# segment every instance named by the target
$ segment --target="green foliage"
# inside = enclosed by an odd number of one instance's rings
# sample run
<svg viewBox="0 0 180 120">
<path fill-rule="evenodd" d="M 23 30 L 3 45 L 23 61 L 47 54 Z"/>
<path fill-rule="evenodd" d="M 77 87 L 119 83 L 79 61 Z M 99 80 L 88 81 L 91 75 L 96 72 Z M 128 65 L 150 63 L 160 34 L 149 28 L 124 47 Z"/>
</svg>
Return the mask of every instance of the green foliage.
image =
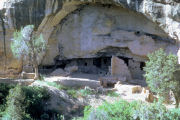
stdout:
<svg viewBox="0 0 180 120">
<path fill-rule="evenodd" d="M 19 31 L 15 31 L 14 34 L 14 38 L 12 40 L 11 44 L 11 48 L 13 55 L 19 59 L 23 60 L 21 61 L 27 60 L 34 67 L 35 75 L 34 79 L 39 79 L 38 67 L 38 63 L 40 58 L 45 50 L 47 46 L 47 44 L 45 40 L 44 40 L 42 35 L 36 35 L 34 31 L 34 26 L 32 25 L 28 25 Z"/>
<path fill-rule="evenodd" d="M 64 86 L 60 84 L 58 84 L 55 82 L 41 81 L 35 81 L 42 85 L 52 86 L 60 90 L 65 90 L 67 93 L 68 94 L 72 97 L 74 98 L 81 97 L 87 97 L 85 96 L 96 94 L 96 92 L 95 91 L 91 89 L 74 88 L 70 87 L 72 88 Z M 113 96 L 113 95 L 116 96 L 114 93 L 108 93 Z"/>
<path fill-rule="evenodd" d="M 87 120 L 110 120 L 111 118 L 106 111 L 98 109 L 97 110 L 93 110 L 91 111 Z"/>
<path fill-rule="evenodd" d="M 168 119 L 166 120 L 180 120 L 180 108 L 175 108 L 177 109 L 170 109 L 168 113 L 166 113 L 166 115 Z"/>
<path fill-rule="evenodd" d="M 46 42 L 44 40 L 42 35 L 38 36 L 37 36 L 33 33 L 34 27 L 33 25 L 28 25 L 26 26 L 19 31 L 15 31 L 13 37 L 11 44 L 11 49 L 12 51 L 14 56 L 20 59 L 23 57 L 23 59 L 25 59 L 29 57 L 30 58 L 32 58 L 34 53 L 35 54 L 37 58 L 39 54 L 39 53 L 43 52 L 46 48 Z"/>
<path fill-rule="evenodd" d="M 180 111 L 179 111 L 176 109 L 169 110 L 167 109 L 166 108 L 163 104 L 162 106 L 162 102 L 155 102 L 152 104 L 141 104 L 139 108 L 139 109 L 136 110 L 134 115 L 134 119 L 139 120 L 179 120 L 180 118 Z"/>
<path fill-rule="evenodd" d="M 67 90 L 68 88 L 60 84 L 55 83 L 57 82 L 53 82 L 43 81 L 37 80 L 36 82 L 42 85 L 55 87 L 56 88 L 60 90 Z"/>
<path fill-rule="evenodd" d="M 23 104 L 25 104 L 25 96 L 22 90 L 20 85 L 17 85 L 17 86 L 9 91 L 9 94 L 7 98 L 7 105 L 6 109 L 2 118 L 2 120 L 22 120 L 27 119 L 29 118 L 30 120 L 29 113 L 28 115 L 25 111 L 25 107 L 27 107 Z"/>
<path fill-rule="evenodd" d="M 45 103 L 49 98 L 50 96 L 46 88 L 44 88 L 33 86 L 34 87 L 22 86 L 18 85 L 14 88 L 10 89 L 5 108 L 5 110 L 0 117 L 0 118 L 2 117 L 2 120 L 27 120 L 36 119 L 40 119 L 41 115 L 43 115 L 42 116 L 46 114 L 44 109 Z"/>
<path fill-rule="evenodd" d="M 146 67 L 145 65 L 144 69 L 146 73 L 145 75 L 146 81 L 148 85 L 152 91 L 152 92 L 157 93 L 164 96 L 161 97 L 167 96 L 165 95 L 169 94 L 170 90 L 173 91 L 174 94 L 177 95 L 180 93 L 180 87 L 179 89 L 180 83 L 179 79 L 176 79 L 174 74 L 177 70 L 178 65 L 178 61 L 177 56 L 171 54 L 167 55 L 166 54 L 163 49 L 159 49 L 161 50 L 156 51 L 153 53 L 148 55 L 149 61 L 146 62 Z"/>
<path fill-rule="evenodd" d="M 25 98 L 26 112 L 30 114 L 31 117 L 35 119 L 36 117 L 36 119 L 40 117 L 40 116 L 44 114 L 45 110 L 44 112 L 44 105 L 46 101 L 50 98 L 50 96 L 46 88 L 36 87 L 37 86 L 29 87 L 24 86 L 22 89 L 23 90 L 26 97 Z"/>
<path fill-rule="evenodd" d="M 1 118 L 3 113 L 1 112 L 5 111 L 5 109 L 6 97 L 8 96 L 9 92 L 10 89 L 15 87 L 15 86 L 10 84 L 0 83 L 0 116 Z"/>
<path fill-rule="evenodd" d="M 78 98 L 79 95 L 76 89 L 68 89 L 66 90 L 67 94 L 74 98 Z"/>
<path fill-rule="evenodd" d="M 96 92 L 94 90 L 90 89 L 79 89 L 78 93 L 80 97 L 81 96 L 84 97 L 90 95 L 96 94 Z"/>
<path fill-rule="evenodd" d="M 108 91 L 107 94 L 108 96 L 113 97 L 118 97 L 120 95 L 114 91 Z"/>
<path fill-rule="evenodd" d="M 121 100 L 114 103 L 107 103 L 107 102 L 97 108 L 93 108 L 89 106 L 86 106 L 84 110 L 84 117 L 76 120 L 179 120 L 180 118 L 180 109 L 172 109 L 168 110 L 163 104 L 162 106 L 162 102 L 155 102 L 152 104 L 148 104 L 140 102 L 134 101 L 129 103 L 129 102 L 122 100 Z"/>
<path fill-rule="evenodd" d="M 108 119 L 115 120 L 132 120 L 133 118 L 134 110 L 138 109 L 138 104 L 139 106 L 138 102 L 135 102 L 129 103 L 123 100 L 121 100 L 112 104 L 108 103 L 107 102 L 100 106 L 96 109 L 94 109 L 90 107 L 86 107 L 84 113 L 84 120 L 89 120 L 91 118 L 96 118 L 96 120 L 100 120 L 105 119 L 110 120 Z M 101 116 L 100 118 L 98 117 Z M 103 115 L 105 116 L 102 116 Z"/>
</svg>

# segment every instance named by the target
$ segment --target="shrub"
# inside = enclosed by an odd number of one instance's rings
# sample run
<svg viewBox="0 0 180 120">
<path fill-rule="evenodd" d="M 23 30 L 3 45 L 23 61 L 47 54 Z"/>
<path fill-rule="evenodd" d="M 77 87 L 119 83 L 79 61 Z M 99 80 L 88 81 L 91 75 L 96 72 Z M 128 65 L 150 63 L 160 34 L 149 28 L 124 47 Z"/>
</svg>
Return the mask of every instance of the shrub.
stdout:
<svg viewBox="0 0 180 120">
<path fill-rule="evenodd" d="M 9 92 L 10 89 L 15 87 L 15 85 L 10 84 L 0 83 L 0 116 L 1 118 L 3 113 L 1 112 L 5 111 L 5 109 L 6 97 L 8 96 Z"/>
<path fill-rule="evenodd" d="M 168 119 L 169 120 L 180 120 L 180 108 L 175 108 L 177 109 L 170 109 L 168 113 L 166 113 L 166 115 Z"/>
<path fill-rule="evenodd" d="M 108 96 L 113 97 L 118 97 L 120 95 L 114 91 L 108 91 L 107 94 Z"/>
<path fill-rule="evenodd" d="M 134 115 L 134 119 L 139 120 L 179 120 L 180 116 L 178 115 L 180 115 L 180 111 L 177 111 L 177 109 L 168 110 L 163 104 L 162 106 L 162 102 L 155 102 L 151 104 L 141 104 L 138 110 L 136 110 Z"/>
<path fill-rule="evenodd" d="M 2 120 L 19 120 L 30 119 L 29 114 L 28 115 L 25 111 L 25 96 L 22 90 L 20 85 L 17 85 L 17 86 L 9 91 L 9 94 L 7 98 L 7 105 L 6 109 L 2 118 Z"/>
<path fill-rule="evenodd" d="M 112 104 L 105 102 L 103 105 L 99 106 L 95 111 L 94 109 L 90 107 L 86 107 L 84 111 L 84 120 L 90 120 L 88 119 L 94 117 L 98 120 L 101 120 L 101 118 L 115 120 L 132 120 L 133 118 L 134 110 L 138 109 L 139 103 L 137 102 L 128 103 L 127 101 L 121 100 Z M 99 117 L 100 116 L 101 116 L 100 119 L 98 119 Z"/>
<path fill-rule="evenodd" d="M 174 74 L 178 71 L 178 60 L 176 56 L 171 54 L 167 55 L 166 54 L 163 49 L 159 49 L 161 50 L 156 51 L 153 53 L 148 55 L 149 61 L 146 62 L 146 66 L 144 67 L 145 73 L 146 71 L 145 75 L 146 81 L 148 85 L 152 91 L 153 92 L 158 94 L 165 98 L 165 96 L 167 96 L 169 94 L 170 90 L 173 91 L 174 94 L 176 99 L 176 107 L 178 107 L 180 94 L 180 83 L 179 79 L 176 78 Z"/>
<path fill-rule="evenodd" d="M 24 120 L 35 119 L 39 119 L 43 116 L 46 115 L 46 112 L 44 108 L 45 104 L 45 103 L 49 98 L 50 96 L 47 90 L 44 88 L 33 86 L 34 87 L 22 86 L 18 85 L 14 88 L 10 89 L 9 94 L 6 100 L 7 100 L 4 113 L 3 111 L 2 114 L 2 119 L 5 120 Z"/>
<path fill-rule="evenodd" d="M 45 112 L 44 108 L 45 104 L 45 103 L 50 97 L 50 96 L 46 88 L 36 87 L 37 86 L 29 87 L 24 86 L 22 89 L 23 89 L 25 96 L 25 102 L 26 108 L 26 112 L 29 113 L 32 118 L 37 119 L 37 118 L 40 119 L 40 116 L 44 114 Z"/>
<path fill-rule="evenodd" d="M 126 101 L 122 100 L 121 100 L 114 103 L 107 103 L 107 102 L 97 108 L 96 109 L 89 106 L 86 106 L 84 110 L 84 117 L 76 120 L 179 120 L 180 118 L 180 109 L 172 109 L 168 110 L 162 103 L 163 102 L 155 102 L 151 104 L 148 104 L 136 101 L 130 102 L 130 103 Z"/>
<path fill-rule="evenodd" d="M 89 115 L 87 120 L 110 120 L 111 119 L 106 111 L 101 110 L 97 109 L 98 110 L 92 110 Z"/>
</svg>

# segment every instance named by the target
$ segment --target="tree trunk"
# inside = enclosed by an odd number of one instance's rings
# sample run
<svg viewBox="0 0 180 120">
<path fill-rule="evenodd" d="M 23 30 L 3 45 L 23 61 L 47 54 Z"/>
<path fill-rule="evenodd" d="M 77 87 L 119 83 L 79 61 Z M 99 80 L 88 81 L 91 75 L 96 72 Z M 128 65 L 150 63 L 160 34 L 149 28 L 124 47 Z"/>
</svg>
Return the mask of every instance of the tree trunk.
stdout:
<svg viewBox="0 0 180 120">
<path fill-rule="evenodd" d="M 35 71 L 35 75 L 34 80 L 40 79 L 39 78 L 39 74 L 38 69 L 38 65 L 35 65 L 34 67 Z"/>
<path fill-rule="evenodd" d="M 176 102 L 176 108 L 180 107 L 179 106 L 179 101 L 180 103 L 179 98 L 178 96 L 174 94 Z"/>
</svg>

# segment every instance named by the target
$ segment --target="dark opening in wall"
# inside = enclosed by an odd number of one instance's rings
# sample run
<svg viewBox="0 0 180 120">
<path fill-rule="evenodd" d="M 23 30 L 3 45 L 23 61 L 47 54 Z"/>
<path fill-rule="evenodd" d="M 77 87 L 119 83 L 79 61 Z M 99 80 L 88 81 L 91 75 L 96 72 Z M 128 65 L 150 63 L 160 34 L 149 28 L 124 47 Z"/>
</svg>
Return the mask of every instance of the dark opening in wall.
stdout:
<svg viewBox="0 0 180 120">
<path fill-rule="evenodd" d="M 93 61 L 93 65 L 95 65 L 97 67 L 101 68 L 101 58 L 94 58 Z"/>
<path fill-rule="evenodd" d="M 66 69 L 64 68 L 72 66 L 76 66 L 78 67 L 78 71 L 77 72 L 89 74 L 96 74 L 105 75 L 110 74 L 111 61 L 111 57 L 100 57 L 96 58 L 79 58 L 64 60 L 56 60 L 56 61 L 55 65 L 49 66 L 42 66 L 40 70 L 41 72 L 46 74 L 50 73 L 56 69 L 60 68 L 62 69 Z M 118 56 L 118 58 L 122 59 L 127 66 L 128 66 L 129 70 L 131 73 L 133 79 L 138 79 L 142 80 L 144 79 L 143 76 L 144 73 L 143 68 L 145 65 L 146 64 L 142 61 L 137 61 L 132 58 L 130 58 L 123 56 Z"/>
<path fill-rule="evenodd" d="M 107 83 L 107 88 L 114 88 L 115 84 L 113 83 Z"/>
<path fill-rule="evenodd" d="M 119 56 L 119 58 L 123 60 L 126 64 L 128 67 L 129 63 L 129 60 L 130 58 Z"/>
<path fill-rule="evenodd" d="M 145 62 L 140 62 L 140 68 L 142 71 L 145 66 Z"/>
</svg>

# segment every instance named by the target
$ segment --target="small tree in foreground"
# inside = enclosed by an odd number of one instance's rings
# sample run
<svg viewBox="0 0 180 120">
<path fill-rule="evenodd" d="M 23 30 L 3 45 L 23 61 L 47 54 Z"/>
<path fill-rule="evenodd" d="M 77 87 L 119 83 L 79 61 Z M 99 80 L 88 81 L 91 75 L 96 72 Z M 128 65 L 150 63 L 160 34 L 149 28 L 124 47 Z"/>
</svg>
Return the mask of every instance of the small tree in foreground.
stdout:
<svg viewBox="0 0 180 120">
<path fill-rule="evenodd" d="M 166 54 L 163 49 L 159 49 L 161 50 L 156 51 L 153 53 L 148 55 L 149 61 L 146 62 L 146 65 L 144 69 L 146 73 L 145 74 L 146 81 L 151 90 L 156 93 L 162 96 L 163 97 L 167 95 L 171 91 L 173 92 L 176 100 L 176 107 L 180 106 L 179 105 L 180 91 L 180 79 L 178 79 L 177 75 L 176 75 L 179 70 L 178 69 L 178 61 L 177 56 L 176 56 L 172 54 L 166 55 Z"/>
<path fill-rule="evenodd" d="M 7 98 L 7 102 L 6 105 L 7 103 L 6 107 L 7 106 L 4 114 L 2 118 L 2 120 L 25 120 L 23 119 L 29 120 L 27 119 L 31 117 L 28 116 L 30 115 L 25 112 L 25 108 L 26 106 L 24 102 L 25 98 L 25 96 L 20 85 L 17 85 L 17 86 L 9 91 L 9 94 Z"/>
<path fill-rule="evenodd" d="M 38 67 L 38 61 L 40 57 L 40 56 L 45 50 L 47 45 L 42 36 L 42 35 L 37 36 L 34 31 L 34 26 L 32 25 L 28 25 L 19 31 L 15 31 L 14 34 L 11 45 L 11 49 L 13 53 L 14 56 L 19 59 L 24 60 L 30 60 L 30 63 L 32 63 L 35 73 L 35 78 L 33 79 L 37 79 L 39 78 Z"/>
</svg>

